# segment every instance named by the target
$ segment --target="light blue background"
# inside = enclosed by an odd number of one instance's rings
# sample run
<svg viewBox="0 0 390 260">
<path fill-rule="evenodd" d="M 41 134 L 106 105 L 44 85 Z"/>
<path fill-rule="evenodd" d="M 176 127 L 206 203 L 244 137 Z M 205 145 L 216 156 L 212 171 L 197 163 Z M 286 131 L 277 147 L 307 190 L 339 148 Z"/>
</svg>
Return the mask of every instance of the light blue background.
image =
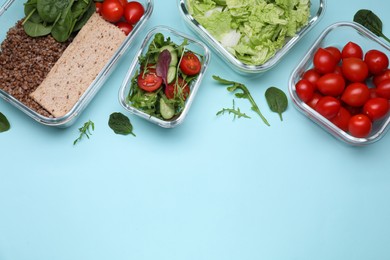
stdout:
<svg viewBox="0 0 390 260">
<path fill-rule="evenodd" d="M 114 111 L 125 112 L 118 102 L 118 89 L 136 50 L 147 31 L 156 25 L 165 24 L 193 36 L 180 17 L 176 1 L 155 0 L 154 12 L 146 28 L 98 94 L 74 125 L 66 129 L 57 129 L 41 125 L 1 99 L 0 109 L 10 120 L 13 129 L 0 135 L 0 260 L 9 260 L 150 259 L 168 260 L 199 259 L 228 260 L 277 259 L 390 259 L 390 198 L 389 133 L 378 142 L 365 147 L 351 147 L 334 138 L 302 115 L 290 103 L 283 122 L 267 108 L 263 92 L 270 86 L 276 86 L 287 92 L 287 84 L 290 73 L 323 29 L 334 22 L 350 20 L 358 9 L 365 8 L 371 9 L 383 19 L 385 34 L 390 35 L 390 2 L 382 0 L 329 0 L 325 15 L 318 25 L 299 42 L 280 64 L 259 78 L 249 79 L 234 73 L 213 53 L 211 64 L 193 105 L 184 123 L 174 129 L 164 129 L 128 114 L 134 126 L 136 137 L 115 135 L 107 125 L 109 115 Z M 210 78 L 213 74 L 246 84 L 272 127 L 267 127 L 253 114 L 245 100 L 236 100 L 236 105 L 253 117 L 249 120 L 215 115 L 222 107 L 231 107 L 233 96 Z M 78 136 L 78 128 L 90 119 L 95 122 L 96 128 L 89 140 L 85 138 L 74 147 L 72 143 Z"/>
</svg>

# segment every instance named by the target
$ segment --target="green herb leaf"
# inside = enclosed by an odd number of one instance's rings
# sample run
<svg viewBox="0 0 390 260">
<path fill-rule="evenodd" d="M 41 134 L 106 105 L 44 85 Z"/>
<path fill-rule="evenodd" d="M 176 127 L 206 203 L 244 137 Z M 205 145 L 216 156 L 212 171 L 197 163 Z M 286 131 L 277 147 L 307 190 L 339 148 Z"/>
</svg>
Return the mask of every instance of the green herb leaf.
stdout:
<svg viewBox="0 0 390 260">
<path fill-rule="evenodd" d="M 275 87 L 271 87 L 266 90 L 265 95 L 268 104 L 271 110 L 272 111 L 278 113 L 280 117 L 281 121 L 283 121 L 282 114 L 287 108 L 288 104 L 288 102 L 286 94 L 281 90 Z"/>
<path fill-rule="evenodd" d="M 8 120 L 5 115 L 0 112 L 0 132 L 4 132 L 9 130 L 10 128 L 10 124 Z"/>
<path fill-rule="evenodd" d="M 243 98 L 248 99 L 252 106 L 251 109 L 259 115 L 263 121 L 267 126 L 271 126 L 270 125 L 265 117 L 261 113 L 259 108 L 250 93 L 246 86 L 240 83 L 223 79 L 218 76 L 213 75 L 213 79 L 217 80 L 220 83 L 224 85 L 233 85 L 229 87 L 226 89 L 230 92 L 236 92 L 234 91 L 239 90 L 243 91 L 239 93 L 235 93 L 236 98 Z"/>
<path fill-rule="evenodd" d="M 359 23 L 378 36 L 383 38 L 390 43 L 390 39 L 385 36 L 382 31 L 382 22 L 380 18 L 374 13 L 370 10 L 364 9 L 359 9 L 354 16 L 353 21 Z"/>
<path fill-rule="evenodd" d="M 89 135 L 92 135 L 91 130 L 93 131 L 94 129 L 94 124 L 90 119 L 88 122 L 84 123 L 83 127 L 79 128 L 80 136 L 73 142 L 73 146 L 74 145 L 81 140 L 83 136 L 86 136 L 89 140 Z"/>
<path fill-rule="evenodd" d="M 227 112 L 228 114 L 232 114 L 234 115 L 233 120 L 237 117 L 238 118 L 244 117 L 245 118 L 250 118 L 249 116 L 244 113 L 243 113 L 239 110 L 241 109 L 237 107 L 237 110 L 235 107 L 235 103 L 233 98 L 233 107 L 231 108 L 224 108 L 219 111 L 218 111 L 216 115 L 222 115 L 226 113 Z"/>
<path fill-rule="evenodd" d="M 120 134 L 125 135 L 132 134 L 133 136 L 137 136 L 133 133 L 133 127 L 128 117 L 119 112 L 115 112 L 110 115 L 108 123 L 109 126 L 116 134 Z"/>
</svg>

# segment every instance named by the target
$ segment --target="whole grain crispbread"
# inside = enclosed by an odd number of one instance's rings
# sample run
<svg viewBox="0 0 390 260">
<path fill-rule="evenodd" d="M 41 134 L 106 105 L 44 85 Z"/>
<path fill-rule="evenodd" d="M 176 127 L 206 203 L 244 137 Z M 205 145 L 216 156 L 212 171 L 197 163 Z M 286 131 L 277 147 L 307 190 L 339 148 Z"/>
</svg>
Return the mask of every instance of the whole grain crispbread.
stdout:
<svg viewBox="0 0 390 260">
<path fill-rule="evenodd" d="M 82 28 L 72 42 L 66 49 L 62 55 L 36 90 L 29 95 L 55 117 L 61 117 L 68 113 L 75 105 L 79 100 L 81 96 L 89 87 L 96 77 L 113 55 L 126 37 L 124 33 L 119 28 L 103 19 L 99 14 L 95 13 Z"/>
</svg>

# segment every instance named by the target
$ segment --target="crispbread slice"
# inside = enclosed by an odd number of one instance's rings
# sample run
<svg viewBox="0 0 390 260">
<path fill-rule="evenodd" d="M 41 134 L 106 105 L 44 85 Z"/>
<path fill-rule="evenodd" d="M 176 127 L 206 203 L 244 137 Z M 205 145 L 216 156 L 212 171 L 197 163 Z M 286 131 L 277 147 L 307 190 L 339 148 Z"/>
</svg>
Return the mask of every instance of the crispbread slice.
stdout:
<svg viewBox="0 0 390 260">
<path fill-rule="evenodd" d="M 68 113 L 79 100 L 81 96 L 87 89 L 124 40 L 126 36 L 119 28 L 112 24 L 105 21 L 99 14 L 95 13 L 91 17 L 78 33 L 71 44 L 70 44 L 42 82 L 35 91 L 29 95 L 55 117 L 60 117 Z"/>
</svg>

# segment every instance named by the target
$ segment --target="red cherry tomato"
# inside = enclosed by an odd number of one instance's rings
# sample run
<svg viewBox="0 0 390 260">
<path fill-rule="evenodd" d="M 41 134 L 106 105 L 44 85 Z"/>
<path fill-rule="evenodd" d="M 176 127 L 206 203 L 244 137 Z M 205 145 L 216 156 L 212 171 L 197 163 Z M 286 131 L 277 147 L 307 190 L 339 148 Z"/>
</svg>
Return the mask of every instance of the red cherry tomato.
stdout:
<svg viewBox="0 0 390 260">
<path fill-rule="evenodd" d="M 366 63 L 361 59 L 353 57 L 349 58 L 347 58 L 343 59 L 342 66 L 342 72 L 345 78 L 350 81 L 353 82 L 362 82 L 366 80 L 369 74 L 368 67 Z"/>
<path fill-rule="evenodd" d="M 328 51 L 335 57 L 335 58 L 338 64 L 341 60 L 341 52 L 337 47 L 331 46 L 329 46 L 324 49 Z"/>
<path fill-rule="evenodd" d="M 121 18 L 123 14 L 124 10 L 123 6 L 121 4 L 118 0 L 104 0 L 103 4 L 102 2 L 101 14 L 104 19 L 112 23 L 114 23 L 118 22 Z"/>
<path fill-rule="evenodd" d="M 100 2 L 95 2 L 95 5 L 96 13 L 100 13 L 99 14 L 101 13 L 102 3 Z"/>
<path fill-rule="evenodd" d="M 319 48 L 315 53 L 314 55 L 313 62 L 315 68 L 319 73 L 323 74 L 330 73 L 334 71 L 337 64 L 337 61 L 335 57 L 328 51 L 322 48 Z"/>
<path fill-rule="evenodd" d="M 165 87 L 165 91 L 164 92 L 167 98 L 170 99 L 174 98 L 176 93 L 179 94 L 181 93 L 183 100 L 186 100 L 190 92 L 190 89 L 186 81 L 181 78 L 178 78 L 177 81 L 172 82 L 172 83 Z M 179 87 L 181 88 L 181 92 L 178 92 Z"/>
<path fill-rule="evenodd" d="M 307 80 L 313 84 L 315 87 L 317 80 L 322 76 L 314 69 L 310 69 L 308 70 L 303 74 L 302 78 Z"/>
<path fill-rule="evenodd" d="M 162 78 L 158 76 L 157 77 L 156 70 L 152 68 L 149 68 L 145 71 L 141 71 L 141 72 L 138 77 L 137 82 L 139 87 L 144 90 L 148 92 L 152 92 L 158 89 L 162 84 Z"/>
<path fill-rule="evenodd" d="M 372 98 L 370 99 L 364 104 L 363 109 L 363 113 L 369 117 L 372 121 L 378 120 L 384 117 L 387 113 L 389 109 L 389 102 L 388 100 L 384 98 L 379 97 L 377 98 Z"/>
<path fill-rule="evenodd" d="M 121 4 L 123 7 L 124 9 L 127 3 L 127 0 L 118 0 Z"/>
<path fill-rule="evenodd" d="M 323 116 L 328 119 L 331 119 L 335 117 L 338 113 L 340 109 L 341 105 L 339 100 L 334 97 L 330 96 L 324 96 L 319 100 L 315 106 L 315 110 Z"/>
<path fill-rule="evenodd" d="M 341 100 L 345 103 L 349 105 L 354 107 L 358 107 L 363 106 L 370 97 L 370 92 L 369 88 L 364 84 L 359 82 L 357 83 L 353 83 L 347 86 L 341 97 Z"/>
<path fill-rule="evenodd" d="M 357 44 L 353 42 L 348 42 L 343 48 L 341 52 L 342 59 L 353 57 L 362 59 L 363 57 L 363 51 L 361 47 Z"/>
<path fill-rule="evenodd" d="M 144 14 L 145 11 L 143 5 L 136 1 L 131 1 L 126 4 L 124 11 L 124 16 L 125 20 L 131 24 L 136 24 L 141 18 Z"/>
<path fill-rule="evenodd" d="M 386 54 L 378 50 L 369 50 L 365 55 L 364 60 L 368 66 L 369 72 L 375 75 L 379 74 L 383 72 L 388 68 L 389 64 L 389 60 Z"/>
<path fill-rule="evenodd" d="M 340 109 L 337 115 L 333 118 L 330 121 L 334 124 L 341 129 L 346 132 L 348 131 L 348 126 L 351 115 L 349 111 L 345 108 L 344 107 L 340 107 Z"/>
<path fill-rule="evenodd" d="M 306 79 L 302 79 L 298 81 L 295 86 L 298 97 L 305 103 L 312 99 L 315 91 L 315 87 L 311 82 Z"/>
<path fill-rule="evenodd" d="M 380 97 L 386 98 L 386 99 L 390 100 L 390 79 L 386 79 L 379 83 L 379 84 L 376 89 L 376 94 Z"/>
<path fill-rule="evenodd" d="M 342 69 L 340 65 L 337 65 L 333 73 L 338 74 L 343 76 L 342 71 Z"/>
<path fill-rule="evenodd" d="M 180 64 L 179 66 L 182 72 L 187 75 L 192 76 L 198 74 L 201 70 L 201 63 L 199 59 L 194 53 L 188 51 L 186 52 L 185 52 L 180 62 Z"/>
<path fill-rule="evenodd" d="M 375 87 L 373 88 L 369 88 L 370 94 L 370 98 L 374 98 L 379 97 L 376 92 L 376 88 Z"/>
<path fill-rule="evenodd" d="M 126 22 L 120 21 L 121 22 L 117 22 L 116 25 L 119 28 L 124 32 L 126 36 L 130 34 L 129 33 L 133 30 L 133 26 L 130 24 Z"/>
<path fill-rule="evenodd" d="M 315 109 L 315 107 L 319 100 L 323 97 L 320 93 L 316 92 L 314 92 L 313 96 L 307 103 L 311 108 Z"/>
<path fill-rule="evenodd" d="M 374 85 L 377 86 L 378 86 L 380 82 L 386 79 L 390 79 L 390 69 L 386 69 L 385 71 L 377 75 L 374 75 L 373 80 Z"/>
<path fill-rule="evenodd" d="M 324 75 L 317 81 L 317 88 L 322 94 L 326 96 L 328 95 L 333 96 L 337 96 L 341 95 L 345 87 L 345 81 L 343 77 L 341 75 L 333 73 L 329 73 Z"/>
<path fill-rule="evenodd" d="M 363 138 L 368 136 L 371 131 L 372 127 L 372 123 L 369 117 L 365 115 L 361 114 L 357 114 L 357 115 L 352 116 L 349 121 L 348 128 L 349 133 L 354 136 L 359 138 Z"/>
</svg>

